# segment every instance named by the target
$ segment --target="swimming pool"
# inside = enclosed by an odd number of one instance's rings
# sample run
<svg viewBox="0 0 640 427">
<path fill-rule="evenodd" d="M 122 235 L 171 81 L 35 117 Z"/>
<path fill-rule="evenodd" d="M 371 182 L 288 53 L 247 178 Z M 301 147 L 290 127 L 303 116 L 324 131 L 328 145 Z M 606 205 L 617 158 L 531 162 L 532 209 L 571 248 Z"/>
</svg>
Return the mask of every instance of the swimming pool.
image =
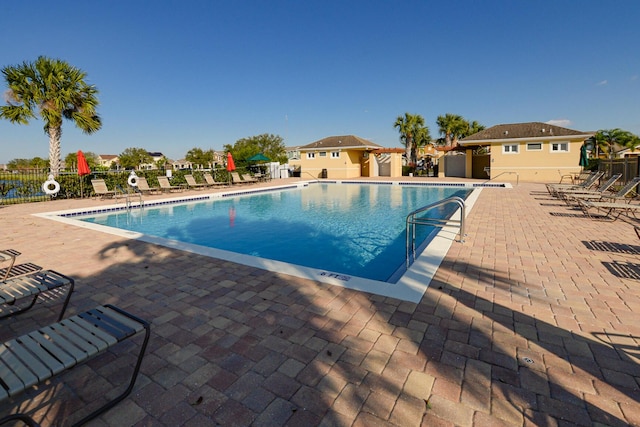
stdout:
<svg viewBox="0 0 640 427">
<path fill-rule="evenodd" d="M 453 196 L 465 198 L 474 190 L 466 187 L 432 187 L 379 183 L 314 183 L 255 191 L 218 193 L 187 200 L 170 200 L 140 209 L 104 208 L 102 212 L 51 213 L 59 219 L 72 220 L 76 224 L 113 233 L 267 269 L 378 293 L 374 288 L 386 288 L 385 294 L 396 296 L 407 284 L 403 282 L 406 256 L 405 221 L 409 212 L 438 200 Z M 426 239 L 430 241 L 437 235 L 431 227 L 423 227 L 419 229 L 418 244 Z M 444 207 L 430 213 L 438 218 L 451 215 L 456 208 Z M 434 272 L 439 264 L 430 253 L 426 257 L 431 265 L 427 270 Z M 414 295 L 416 286 L 409 286 Z M 409 270 L 421 268 L 412 266 Z"/>
</svg>

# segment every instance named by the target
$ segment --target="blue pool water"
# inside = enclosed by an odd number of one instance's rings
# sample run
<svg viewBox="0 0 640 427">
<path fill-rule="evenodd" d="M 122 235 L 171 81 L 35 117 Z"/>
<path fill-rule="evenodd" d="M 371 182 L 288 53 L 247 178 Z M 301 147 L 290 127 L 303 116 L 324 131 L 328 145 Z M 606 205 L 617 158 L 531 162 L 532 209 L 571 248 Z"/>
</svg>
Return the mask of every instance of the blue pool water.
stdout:
<svg viewBox="0 0 640 427">
<path fill-rule="evenodd" d="M 194 203 L 179 204 L 77 218 L 81 220 L 164 238 L 313 268 L 387 282 L 406 263 L 405 222 L 407 214 L 416 209 L 451 196 L 466 198 L 472 190 L 463 188 L 361 184 L 344 184 L 322 183 L 301 188 L 222 198 Z M 449 217 L 456 209 L 452 205 L 430 211 L 430 217 Z M 419 227 L 417 246 L 434 230 L 429 227 Z"/>
</svg>

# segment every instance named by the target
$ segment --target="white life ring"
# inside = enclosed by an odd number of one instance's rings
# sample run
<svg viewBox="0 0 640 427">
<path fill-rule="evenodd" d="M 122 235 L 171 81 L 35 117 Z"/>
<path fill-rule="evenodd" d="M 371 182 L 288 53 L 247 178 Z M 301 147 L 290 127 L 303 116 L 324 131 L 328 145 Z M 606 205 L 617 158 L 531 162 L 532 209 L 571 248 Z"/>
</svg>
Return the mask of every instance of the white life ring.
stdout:
<svg viewBox="0 0 640 427">
<path fill-rule="evenodd" d="M 56 195 L 60 190 L 60 184 L 56 181 L 54 180 L 52 176 L 50 176 L 48 180 L 44 182 L 42 186 L 42 190 L 48 195 Z M 49 187 L 53 186 L 53 188 Z"/>
<path fill-rule="evenodd" d="M 133 187 L 137 187 L 138 185 L 138 178 L 135 174 L 131 174 L 128 178 L 128 184 Z"/>
</svg>

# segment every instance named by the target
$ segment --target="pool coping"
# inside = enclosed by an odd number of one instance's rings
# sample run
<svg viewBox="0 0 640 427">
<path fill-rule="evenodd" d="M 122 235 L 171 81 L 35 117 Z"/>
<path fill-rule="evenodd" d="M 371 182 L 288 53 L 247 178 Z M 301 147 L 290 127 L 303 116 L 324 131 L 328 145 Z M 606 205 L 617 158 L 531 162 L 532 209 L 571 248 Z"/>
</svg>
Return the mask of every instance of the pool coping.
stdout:
<svg viewBox="0 0 640 427">
<path fill-rule="evenodd" d="M 131 203 L 129 208 L 121 204 L 107 205 L 96 209 L 82 208 L 31 214 L 38 217 L 56 221 L 75 226 L 127 238 L 237 263 L 269 271 L 281 273 L 328 284 L 366 292 L 416 303 L 420 301 L 446 254 L 458 235 L 458 228 L 451 226 L 444 226 L 435 235 L 428 246 L 429 250 L 423 250 L 396 283 L 392 283 L 342 274 L 315 268 L 308 267 L 187 243 L 180 242 L 121 229 L 75 220 L 77 216 L 121 211 L 131 209 L 131 213 L 140 208 L 140 203 Z M 467 217 L 484 186 L 473 183 L 420 183 L 409 181 L 323 180 L 321 181 L 300 181 L 295 184 L 279 185 L 268 187 L 237 189 L 197 195 L 171 197 L 143 203 L 143 208 L 158 207 L 181 203 L 198 202 L 236 196 L 298 188 L 318 183 L 392 185 L 474 188 L 465 202 L 465 213 Z M 492 183 L 491 187 L 511 188 L 509 184 Z M 462 209 L 458 208 L 451 218 L 460 219 Z"/>
</svg>

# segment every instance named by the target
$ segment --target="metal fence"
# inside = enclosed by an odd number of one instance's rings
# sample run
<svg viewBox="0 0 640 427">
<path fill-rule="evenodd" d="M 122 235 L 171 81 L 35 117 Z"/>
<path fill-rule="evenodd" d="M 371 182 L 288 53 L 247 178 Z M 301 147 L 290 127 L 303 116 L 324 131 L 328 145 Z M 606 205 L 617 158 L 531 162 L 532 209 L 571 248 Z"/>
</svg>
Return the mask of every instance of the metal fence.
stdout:
<svg viewBox="0 0 640 427">
<path fill-rule="evenodd" d="M 129 187 L 127 181 L 131 171 L 96 171 L 80 177 L 75 171 L 69 172 L 60 172 L 56 180 L 60 186 L 59 192 L 55 195 L 46 195 L 42 185 L 47 181 L 49 174 L 49 169 L 31 169 L 29 170 L 0 170 L 0 205 L 46 201 L 54 198 L 63 199 L 85 198 L 94 196 L 91 180 L 98 178 L 104 179 L 109 189 L 119 188 L 126 191 Z M 204 182 L 203 172 L 212 173 L 217 181 L 228 182 L 230 177 L 225 169 L 219 168 L 212 170 L 186 170 L 172 171 L 171 181 L 173 185 L 186 184 L 184 174 L 192 174 L 200 182 Z M 137 175 L 146 178 L 150 186 L 158 187 L 157 176 L 166 176 L 166 170 L 156 170 L 136 171 Z M 239 167 L 239 172 L 243 174 L 243 169 Z"/>
</svg>

